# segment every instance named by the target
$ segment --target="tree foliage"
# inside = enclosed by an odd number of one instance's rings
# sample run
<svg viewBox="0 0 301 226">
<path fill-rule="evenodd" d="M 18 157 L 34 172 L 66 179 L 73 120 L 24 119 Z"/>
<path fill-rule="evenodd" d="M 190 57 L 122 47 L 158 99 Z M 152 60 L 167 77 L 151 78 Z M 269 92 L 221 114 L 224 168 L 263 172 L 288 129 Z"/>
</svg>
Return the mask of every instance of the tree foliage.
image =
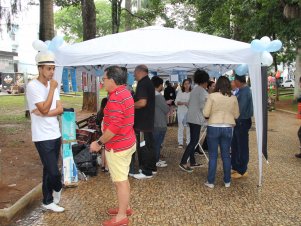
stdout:
<svg viewBox="0 0 301 226">
<path fill-rule="evenodd" d="M 241 0 L 189 0 L 189 3 L 194 5 L 197 9 L 196 30 L 207 33 L 246 42 L 250 42 L 254 39 L 266 36 L 270 37 L 272 40 L 279 39 L 284 43 L 284 53 L 277 54 L 280 61 L 292 61 L 295 57 L 295 50 L 297 41 L 300 37 L 300 19 L 295 19 L 289 20 L 284 17 L 283 13 L 285 5 L 285 1 L 273 0 L 241 1 Z M 288 0 L 292 4 L 300 4 L 300 1 Z"/>
<path fill-rule="evenodd" d="M 1 0 L 0 2 L 0 21 L 3 20 L 6 25 L 7 32 L 13 30 L 16 25 L 14 22 L 14 18 L 17 14 L 17 13 L 21 11 L 22 7 L 22 3 L 21 0 L 11 0 L 3 2 Z M 1 27 L 0 30 L 1 31 L 2 31 Z M 24 0 L 23 3 L 24 5 Z"/>
<path fill-rule="evenodd" d="M 81 7 L 82 6 L 78 5 L 71 6 L 65 7 L 55 13 L 55 24 L 57 28 L 64 30 L 65 36 L 65 40 L 68 42 L 79 42 L 83 40 L 83 27 L 81 13 Z M 103 1 L 95 1 L 96 13 L 96 36 L 103 36 L 111 33 L 111 6 L 109 2 Z"/>
</svg>

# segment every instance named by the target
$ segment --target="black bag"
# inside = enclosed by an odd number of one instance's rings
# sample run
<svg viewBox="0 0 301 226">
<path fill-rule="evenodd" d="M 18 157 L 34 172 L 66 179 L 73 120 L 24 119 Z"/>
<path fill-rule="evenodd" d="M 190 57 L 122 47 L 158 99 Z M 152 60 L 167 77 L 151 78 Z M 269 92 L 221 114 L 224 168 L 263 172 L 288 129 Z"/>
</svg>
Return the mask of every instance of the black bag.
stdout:
<svg viewBox="0 0 301 226">
<path fill-rule="evenodd" d="M 86 144 L 73 144 L 72 147 L 73 158 L 75 156 L 88 146 L 84 145 Z"/>
<path fill-rule="evenodd" d="M 93 166 L 93 163 L 91 162 L 86 162 L 79 164 L 79 170 L 85 174 L 86 175 L 92 176 L 96 176 L 97 174 L 97 165 Z"/>
<path fill-rule="evenodd" d="M 98 168 L 97 161 L 97 154 L 95 153 L 91 153 L 89 149 L 90 149 L 89 146 L 87 146 L 82 150 L 78 153 L 78 154 L 74 156 L 74 161 L 78 169 L 79 170 L 85 174 L 88 175 L 92 176 L 96 176 L 97 174 L 97 166 Z"/>
</svg>

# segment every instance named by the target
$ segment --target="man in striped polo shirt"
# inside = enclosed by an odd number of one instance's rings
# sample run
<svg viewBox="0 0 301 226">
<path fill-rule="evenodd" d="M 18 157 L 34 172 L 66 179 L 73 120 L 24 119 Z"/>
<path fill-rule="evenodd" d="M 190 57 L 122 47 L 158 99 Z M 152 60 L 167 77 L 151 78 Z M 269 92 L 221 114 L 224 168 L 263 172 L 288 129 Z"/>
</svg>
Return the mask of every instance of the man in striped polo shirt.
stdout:
<svg viewBox="0 0 301 226">
<path fill-rule="evenodd" d="M 126 88 L 127 75 L 123 72 L 121 68 L 117 66 L 111 66 L 106 69 L 103 78 L 104 86 L 109 95 L 107 104 L 104 110 L 103 127 L 103 134 L 98 140 L 91 143 L 90 148 L 92 152 L 98 152 L 103 144 L 105 147 L 105 153 L 111 177 L 116 187 L 118 202 L 118 208 L 108 209 L 107 213 L 110 215 L 115 217 L 102 223 L 103 226 L 109 226 L 128 225 L 129 221 L 127 217 L 133 213 L 132 209 L 129 207 L 130 191 L 130 187 L 128 179 L 129 167 L 132 155 L 136 149 L 136 139 L 133 127 L 134 123 L 134 102 L 130 92 Z"/>
</svg>

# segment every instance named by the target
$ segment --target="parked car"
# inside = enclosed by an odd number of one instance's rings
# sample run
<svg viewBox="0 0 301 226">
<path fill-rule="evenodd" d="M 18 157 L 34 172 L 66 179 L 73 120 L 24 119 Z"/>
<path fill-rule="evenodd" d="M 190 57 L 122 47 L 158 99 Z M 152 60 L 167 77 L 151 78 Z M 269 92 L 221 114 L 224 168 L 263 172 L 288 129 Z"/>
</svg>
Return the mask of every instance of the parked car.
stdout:
<svg viewBox="0 0 301 226">
<path fill-rule="evenodd" d="M 294 88 L 295 87 L 295 83 L 294 80 L 288 80 L 284 81 L 281 85 L 281 87 L 288 88 Z"/>
</svg>

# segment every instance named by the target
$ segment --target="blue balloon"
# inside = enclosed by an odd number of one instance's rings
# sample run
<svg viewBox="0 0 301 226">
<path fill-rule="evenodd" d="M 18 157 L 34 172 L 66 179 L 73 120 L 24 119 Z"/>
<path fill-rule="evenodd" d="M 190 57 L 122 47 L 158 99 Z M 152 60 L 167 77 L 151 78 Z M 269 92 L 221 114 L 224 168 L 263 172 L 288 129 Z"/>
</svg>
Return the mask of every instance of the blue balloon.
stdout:
<svg viewBox="0 0 301 226">
<path fill-rule="evenodd" d="M 242 65 L 238 65 L 235 69 L 235 73 L 240 76 L 242 76 L 246 74 L 247 74 L 248 70 L 248 65 L 246 64 L 240 64 Z"/>
<path fill-rule="evenodd" d="M 271 52 L 275 52 L 281 49 L 282 45 L 282 42 L 279 40 L 272 40 L 274 41 L 270 42 L 266 49 L 266 51 Z"/>
<path fill-rule="evenodd" d="M 261 41 L 261 40 L 256 39 L 252 41 L 251 44 L 251 49 L 255 51 L 256 52 L 262 52 L 266 50 L 266 45 L 262 42 Z"/>
<path fill-rule="evenodd" d="M 50 40 L 46 40 L 45 43 L 47 46 L 48 48 L 51 42 Z"/>
<path fill-rule="evenodd" d="M 64 41 L 63 37 L 59 36 L 55 36 L 51 41 L 48 47 L 48 49 L 54 52 L 55 51 L 62 45 Z"/>
</svg>

